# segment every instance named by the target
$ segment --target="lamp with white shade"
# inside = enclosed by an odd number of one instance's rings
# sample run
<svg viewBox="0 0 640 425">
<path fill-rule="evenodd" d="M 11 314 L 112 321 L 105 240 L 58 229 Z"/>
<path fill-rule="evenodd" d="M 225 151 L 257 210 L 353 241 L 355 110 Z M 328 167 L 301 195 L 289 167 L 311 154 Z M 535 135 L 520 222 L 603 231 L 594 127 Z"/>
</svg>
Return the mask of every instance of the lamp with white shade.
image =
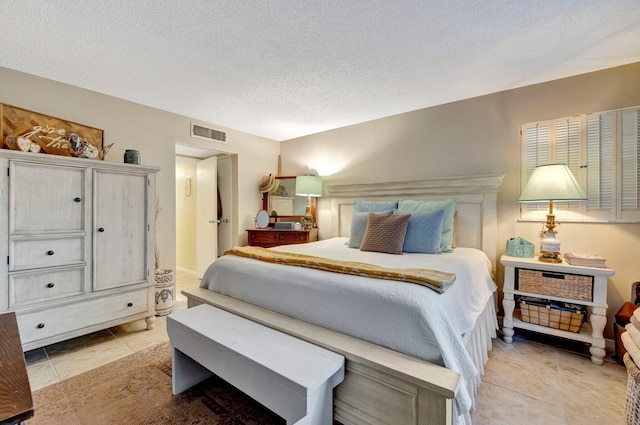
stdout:
<svg viewBox="0 0 640 425">
<path fill-rule="evenodd" d="M 582 189 L 566 164 L 549 164 L 536 167 L 531 175 L 524 188 L 519 199 L 520 203 L 549 201 L 549 209 L 545 225 L 546 229 L 540 243 L 540 253 L 539 260 L 544 262 L 559 263 L 563 261 L 559 256 L 560 248 L 560 242 L 556 237 L 555 227 L 557 226 L 553 212 L 553 201 L 578 201 L 587 199 Z"/>
<path fill-rule="evenodd" d="M 318 176 L 308 175 L 301 175 L 296 177 L 296 184 L 295 191 L 297 196 L 307 196 L 307 202 L 305 216 L 305 228 L 308 229 L 315 226 L 311 212 L 311 197 L 322 197 L 322 178 Z"/>
</svg>

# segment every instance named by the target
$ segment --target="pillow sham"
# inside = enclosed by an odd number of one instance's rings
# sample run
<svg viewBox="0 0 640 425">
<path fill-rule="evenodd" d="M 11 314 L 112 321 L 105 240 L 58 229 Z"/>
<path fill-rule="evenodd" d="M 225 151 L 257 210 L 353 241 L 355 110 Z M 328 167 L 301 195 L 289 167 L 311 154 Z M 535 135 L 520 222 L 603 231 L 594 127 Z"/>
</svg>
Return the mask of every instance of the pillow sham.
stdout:
<svg viewBox="0 0 640 425">
<path fill-rule="evenodd" d="M 401 255 L 404 241 L 409 221 L 410 215 L 406 214 L 394 214 L 386 215 L 373 213 L 369 213 L 367 227 L 360 248 L 361 251 L 370 251 Z"/>
<path fill-rule="evenodd" d="M 367 201 L 355 200 L 353 203 L 353 212 L 382 212 L 391 211 L 398 208 L 398 201 Z"/>
<path fill-rule="evenodd" d="M 402 250 L 403 252 L 412 253 L 439 254 L 441 248 L 442 230 L 444 219 L 444 209 L 427 212 L 412 212 L 410 216 L 406 233 Z M 394 210 L 394 214 L 399 214 L 398 210 Z"/>
<path fill-rule="evenodd" d="M 348 244 L 347 244 L 349 248 L 360 248 L 366 229 L 368 221 L 369 212 L 353 212 L 351 219 L 350 230 Z M 388 215 L 393 213 L 393 210 L 387 210 L 385 211 L 378 212 L 378 214 L 384 214 Z"/>
<path fill-rule="evenodd" d="M 444 215 L 442 231 L 442 236 L 440 244 L 440 252 L 453 252 L 452 244 L 453 242 L 453 229 L 454 215 L 457 202 L 457 198 L 449 198 L 451 199 L 440 201 L 427 201 L 405 200 L 400 200 L 398 203 L 398 211 L 401 213 L 407 213 L 420 211 L 425 212 L 434 211 L 440 209 L 444 209 Z"/>
</svg>

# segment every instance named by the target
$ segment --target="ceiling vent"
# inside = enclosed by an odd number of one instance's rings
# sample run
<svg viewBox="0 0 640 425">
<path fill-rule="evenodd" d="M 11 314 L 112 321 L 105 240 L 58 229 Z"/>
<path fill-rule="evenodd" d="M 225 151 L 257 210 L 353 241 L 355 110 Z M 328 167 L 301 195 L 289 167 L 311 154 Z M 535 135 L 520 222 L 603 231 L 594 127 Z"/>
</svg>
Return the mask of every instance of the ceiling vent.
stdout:
<svg viewBox="0 0 640 425">
<path fill-rule="evenodd" d="M 226 143 L 226 134 L 227 133 L 220 131 L 200 125 L 199 124 L 191 123 L 191 136 L 198 138 L 212 141 Z"/>
</svg>

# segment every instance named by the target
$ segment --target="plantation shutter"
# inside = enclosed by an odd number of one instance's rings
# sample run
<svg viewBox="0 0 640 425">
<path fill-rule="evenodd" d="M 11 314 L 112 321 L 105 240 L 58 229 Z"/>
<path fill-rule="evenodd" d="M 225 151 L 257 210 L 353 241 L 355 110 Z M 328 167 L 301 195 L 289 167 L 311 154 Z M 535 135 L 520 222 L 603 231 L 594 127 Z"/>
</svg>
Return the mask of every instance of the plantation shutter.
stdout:
<svg viewBox="0 0 640 425">
<path fill-rule="evenodd" d="M 537 165 L 549 163 L 550 157 L 550 135 L 551 125 L 548 123 L 534 123 L 531 125 L 525 125 L 522 129 L 522 136 L 524 145 L 523 154 L 523 165 L 521 180 L 521 189 L 523 188 Z M 536 203 L 525 203 L 521 205 L 522 210 L 529 213 L 537 211 L 548 211 L 548 203 L 544 202 L 538 202 Z"/>
<path fill-rule="evenodd" d="M 587 190 L 587 213 L 591 218 L 606 219 L 614 219 L 616 215 L 614 198 L 615 192 L 615 129 L 616 117 L 615 112 L 587 115 L 587 133 L 586 138 L 587 160 L 587 180 L 586 184 Z"/>
<path fill-rule="evenodd" d="M 580 132 L 580 118 L 576 117 L 558 120 L 553 121 L 555 133 L 555 145 L 553 163 L 562 163 L 567 164 L 570 170 L 578 182 L 581 183 L 580 174 L 581 165 Z M 559 202 L 553 203 L 558 210 L 568 210 L 576 213 L 580 211 L 581 202 Z"/>
<path fill-rule="evenodd" d="M 621 111 L 621 121 L 620 125 L 621 131 L 621 185 L 620 206 L 622 219 L 640 219 L 640 207 L 639 203 L 640 195 L 640 108 L 634 108 Z"/>
<path fill-rule="evenodd" d="M 563 163 L 567 165 L 587 196 L 587 201 L 554 202 L 554 208 L 561 220 L 578 221 L 640 222 L 640 107 L 634 107 L 526 124 L 522 125 L 522 189 L 528 180 L 536 166 L 554 163 Z M 521 220 L 542 220 L 548 208 L 547 202 L 521 204 Z"/>
</svg>

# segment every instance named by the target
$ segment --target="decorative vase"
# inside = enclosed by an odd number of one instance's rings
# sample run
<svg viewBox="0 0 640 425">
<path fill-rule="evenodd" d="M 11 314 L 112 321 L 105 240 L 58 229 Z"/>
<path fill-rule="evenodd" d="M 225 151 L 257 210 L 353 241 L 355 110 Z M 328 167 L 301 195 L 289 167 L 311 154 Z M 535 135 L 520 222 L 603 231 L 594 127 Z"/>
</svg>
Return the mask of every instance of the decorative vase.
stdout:
<svg viewBox="0 0 640 425">
<path fill-rule="evenodd" d="M 164 316 L 170 314 L 174 308 L 175 302 L 174 274 L 173 270 L 166 269 L 168 270 L 156 270 L 155 275 L 155 316 Z"/>
<path fill-rule="evenodd" d="M 135 150 L 125 150 L 124 158 L 124 162 L 126 163 L 135 164 L 140 164 L 140 155 L 139 151 Z"/>
</svg>

